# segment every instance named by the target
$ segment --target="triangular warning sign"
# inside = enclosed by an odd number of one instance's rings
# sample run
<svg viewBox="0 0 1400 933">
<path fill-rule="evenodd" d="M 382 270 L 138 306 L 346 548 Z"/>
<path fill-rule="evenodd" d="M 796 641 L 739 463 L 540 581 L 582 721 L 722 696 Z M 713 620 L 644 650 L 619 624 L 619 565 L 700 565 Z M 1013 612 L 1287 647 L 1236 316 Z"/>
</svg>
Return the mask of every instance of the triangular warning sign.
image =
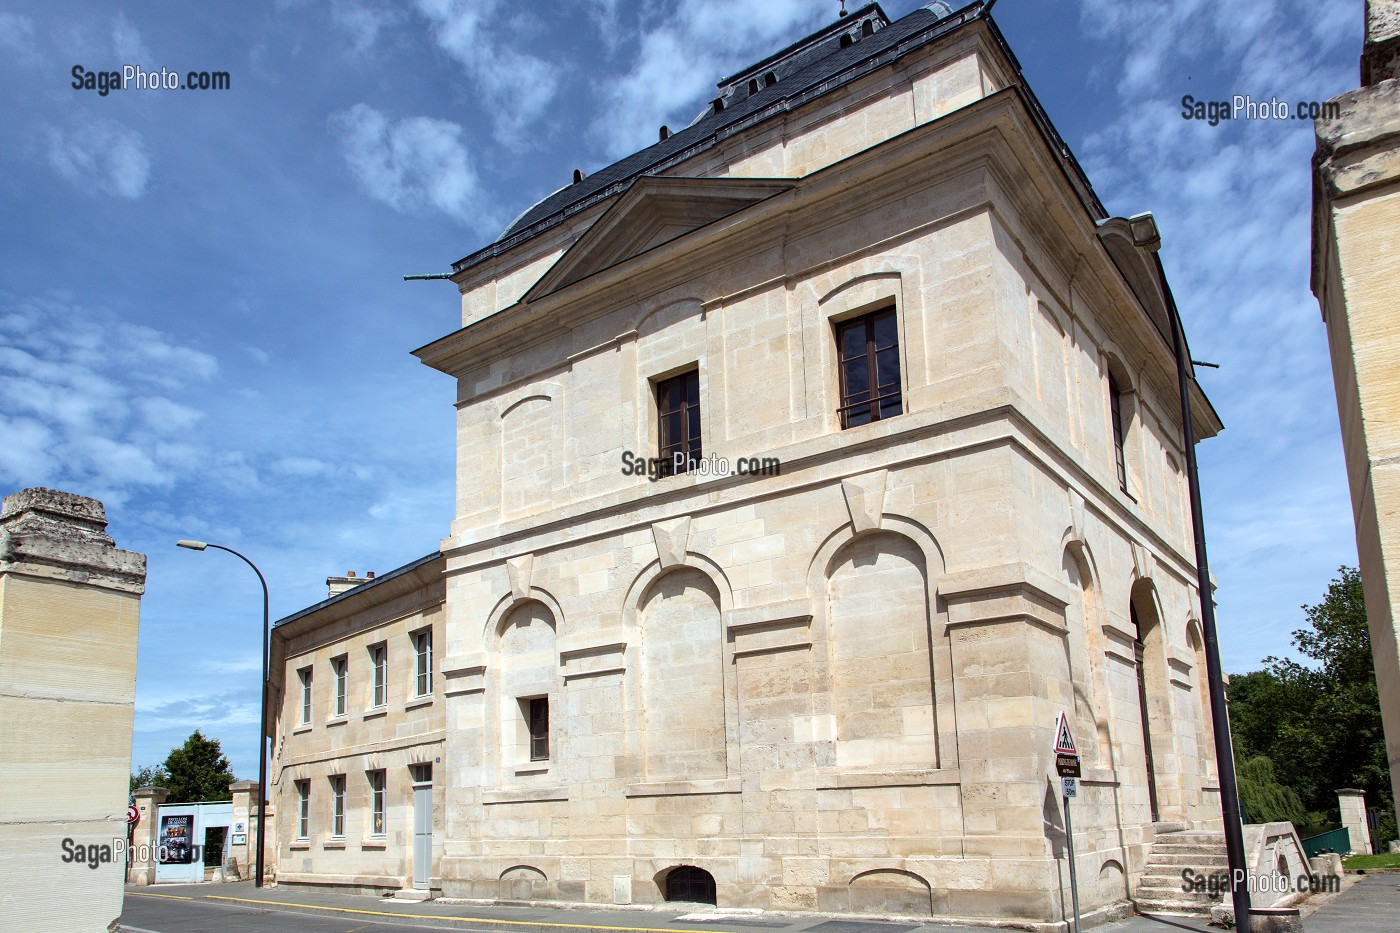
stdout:
<svg viewBox="0 0 1400 933">
<path fill-rule="evenodd" d="M 1079 754 L 1070 730 L 1066 715 L 1062 711 L 1058 718 L 1054 753 L 1058 755 L 1069 755 L 1078 756 Z"/>
</svg>

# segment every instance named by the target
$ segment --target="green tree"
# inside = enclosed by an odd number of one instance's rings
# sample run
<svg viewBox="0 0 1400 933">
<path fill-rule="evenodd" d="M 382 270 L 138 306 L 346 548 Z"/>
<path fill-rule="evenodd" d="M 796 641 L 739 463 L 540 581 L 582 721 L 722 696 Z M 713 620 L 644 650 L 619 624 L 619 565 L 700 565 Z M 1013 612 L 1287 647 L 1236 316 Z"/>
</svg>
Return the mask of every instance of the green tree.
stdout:
<svg viewBox="0 0 1400 933">
<path fill-rule="evenodd" d="M 205 738 L 200 730 L 196 730 L 181 747 L 172 750 L 163 767 L 167 776 L 165 785 L 170 793 L 167 802 L 198 802 L 230 800 L 232 795 L 228 787 L 234 780 L 229 761 L 223 754 L 218 740 Z"/>
<path fill-rule="evenodd" d="M 168 778 L 163 765 L 141 765 L 130 776 L 130 783 L 129 792 L 134 792 L 137 788 L 145 786 L 164 786 Z"/>
<path fill-rule="evenodd" d="M 1277 782 L 1273 762 L 1262 754 L 1244 761 L 1237 770 L 1237 781 L 1240 795 L 1249 823 L 1288 821 L 1300 826 L 1306 822 L 1306 814 L 1297 792 Z"/>
<path fill-rule="evenodd" d="M 1391 789 L 1360 574 L 1356 569 L 1343 566 L 1318 604 L 1302 606 L 1309 627 L 1293 632 L 1293 644 L 1308 663 L 1270 657 L 1265 659 L 1266 669 L 1232 677 L 1228 690 L 1232 728 L 1238 761 L 1245 762 L 1262 755 L 1278 767 L 1278 781 L 1295 792 L 1307 810 L 1336 813 L 1336 789 L 1355 786 L 1366 791 L 1368 806 L 1391 808 Z M 1245 782 L 1242 765 L 1240 779 L 1242 796 Z"/>
</svg>

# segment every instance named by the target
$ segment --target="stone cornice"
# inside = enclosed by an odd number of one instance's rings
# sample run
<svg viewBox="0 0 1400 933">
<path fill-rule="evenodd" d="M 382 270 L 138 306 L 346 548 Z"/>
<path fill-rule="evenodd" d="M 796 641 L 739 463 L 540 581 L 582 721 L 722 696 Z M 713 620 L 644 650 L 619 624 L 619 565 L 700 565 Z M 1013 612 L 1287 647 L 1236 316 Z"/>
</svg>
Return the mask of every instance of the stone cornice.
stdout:
<svg viewBox="0 0 1400 933">
<path fill-rule="evenodd" d="M 106 531 L 105 509 L 99 500 L 45 488 L 30 488 L 5 497 L 0 516 L 0 574 L 13 574 L 87 585 L 137 595 L 143 594 L 146 572 L 146 558 L 144 554 L 118 549 Z"/>
</svg>

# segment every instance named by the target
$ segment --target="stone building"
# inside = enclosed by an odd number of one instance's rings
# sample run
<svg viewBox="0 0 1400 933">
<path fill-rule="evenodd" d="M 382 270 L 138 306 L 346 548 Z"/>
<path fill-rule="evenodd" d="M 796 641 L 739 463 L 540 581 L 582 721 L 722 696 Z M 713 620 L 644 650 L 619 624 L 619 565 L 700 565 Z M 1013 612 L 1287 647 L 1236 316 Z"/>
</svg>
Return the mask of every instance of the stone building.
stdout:
<svg viewBox="0 0 1400 933">
<path fill-rule="evenodd" d="M 124 855 L 118 848 L 126 839 L 140 605 L 146 574 L 146 555 L 119 549 L 108 534 L 104 504 L 94 499 L 46 488 L 29 488 L 4 497 L 0 512 L 0 782 L 5 788 L 0 807 L 0 927 L 15 933 L 99 933 L 113 928 L 122 911 Z"/>
<path fill-rule="evenodd" d="M 1320 304 L 1330 344 L 1366 604 L 1395 802 L 1400 806 L 1400 369 L 1395 362 L 1400 346 L 1400 317 L 1395 310 L 1400 288 L 1400 185 L 1400 0 L 1367 0 L 1366 41 L 1361 61 L 1361 88 L 1333 99 L 1336 111 L 1317 120 L 1317 151 L 1315 156 L 1312 288 Z"/>
<path fill-rule="evenodd" d="M 766 909 L 841 911 L 1060 923 L 1068 900 L 1064 829 L 1052 751 L 1057 715 L 1067 712 L 1085 757 L 1074 841 L 1085 911 L 1109 912 L 1133 898 L 1158 834 L 1220 827 L 1172 346 L 1151 218 L 1110 218 L 1029 88 L 984 4 L 953 14 L 938 2 L 893 22 L 872 4 L 720 82 L 717 97 L 693 124 L 533 205 L 495 242 L 454 264 L 463 325 L 416 355 L 457 380 L 457 513 L 438 554 L 401 570 L 402 606 L 375 608 L 385 576 L 277 626 L 284 690 L 277 733 L 278 814 L 296 813 L 297 781 L 312 789 L 309 828 L 295 841 L 283 821 L 278 880 L 409 887 L 409 790 L 431 760 L 432 860 L 424 888 L 450 896 L 634 904 L 683 899 Z M 321 722 L 334 658 L 349 656 L 352 697 L 366 691 L 368 641 L 407 653 L 411 633 L 430 626 L 438 653 L 430 705 L 395 697 L 377 722 L 355 705 L 344 727 Z M 390 847 L 362 855 L 324 831 L 329 774 L 345 774 L 356 807 L 372 772 L 388 775 Z M 1199 392 L 1193 410 L 1198 438 L 1221 428 Z M 309 725 L 298 726 L 301 671 L 312 689 Z"/>
</svg>

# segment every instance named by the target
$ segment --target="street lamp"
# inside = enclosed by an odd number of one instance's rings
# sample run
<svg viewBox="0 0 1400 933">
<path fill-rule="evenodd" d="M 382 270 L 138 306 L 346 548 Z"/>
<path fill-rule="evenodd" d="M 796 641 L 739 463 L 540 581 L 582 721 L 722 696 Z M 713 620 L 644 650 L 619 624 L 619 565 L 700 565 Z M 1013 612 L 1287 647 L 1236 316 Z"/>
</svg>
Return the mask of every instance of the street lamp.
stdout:
<svg viewBox="0 0 1400 933">
<path fill-rule="evenodd" d="M 269 675 L 269 604 L 267 583 L 257 566 L 245 556 L 231 548 L 194 540 L 179 540 L 177 546 L 191 550 L 202 551 L 211 548 L 226 551 L 244 561 L 256 574 L 262 586 L 263 599 L 262 683 L 259 728 L 259 750 L 258 823 L 254 884 L 257 889 L 263 887 L 266 813 L 267 761 L 268 757 L 265 737 Z"/>
</svg>

